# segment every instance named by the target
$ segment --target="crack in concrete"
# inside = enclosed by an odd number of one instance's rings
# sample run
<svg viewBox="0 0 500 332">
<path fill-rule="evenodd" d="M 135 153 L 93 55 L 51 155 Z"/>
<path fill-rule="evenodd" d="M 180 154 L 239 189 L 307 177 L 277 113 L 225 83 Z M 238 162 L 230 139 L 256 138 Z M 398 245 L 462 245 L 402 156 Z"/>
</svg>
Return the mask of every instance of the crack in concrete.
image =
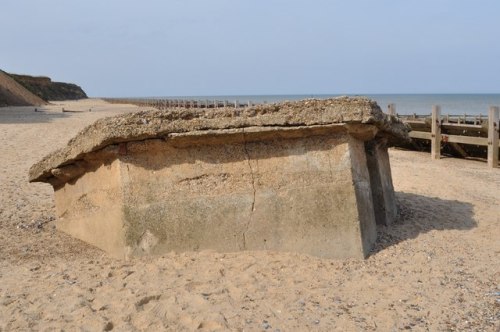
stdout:
<svg viewBox="0 0 500 332">
<path fill-rule="evenodd" d="M 331 152 L 326 154 L 328 155 L 327 156 L 329 168 L 329 172 L 331 180 L 331 181 L 335 181 L 334 180 L 333 168 L 331 158 Z"/>
<path fill-rule="evenodd" d="M 244 130 L 243 128 L 243 147 L 246 157 L 247 161 L 250 171 L 252 181 L 253 195 L 251 207 L 250 213 L 251 211 L 250 217 L 248 221 L 245 226 L 245 228 L 242 235 L 243 239 L 243 248 L 245 251 L 246 247 L 246 234 L 249 228 L 250 224 L 252 220 L 253 213 L 255 210 L 256 191 L 255 182 L 255 176 L 253 168 L 251 164 L 249 151 L 248 150 L 247 145 L 246 134 Z"/>
</svg>

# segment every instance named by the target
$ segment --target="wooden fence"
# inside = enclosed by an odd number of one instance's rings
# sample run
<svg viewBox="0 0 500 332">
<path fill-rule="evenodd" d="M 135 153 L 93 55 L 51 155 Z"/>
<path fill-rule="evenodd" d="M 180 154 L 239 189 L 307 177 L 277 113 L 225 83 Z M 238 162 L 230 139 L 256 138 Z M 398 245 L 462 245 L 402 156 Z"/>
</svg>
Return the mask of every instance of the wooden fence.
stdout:
<svg viewBox="0 0 500 332">
<path fill-rule="evenodd" d="M 499 107 L 490 107 L 488 117 L 479 116 L 455 115 L 441 115 L 441 108 L 437 105 L 433 106 L 431 116 L 403 115 L 397 115 L 394 104 L 390 104 L 388 113 L 396 116 L 411 127 L 410 137 L 419 140 L 428 140 L 431 144 L 431 159 L 440 159 L 442 146 L 446 144 L 463 157 L 469 157 L 462 145 L 470 145 L 478 147 L 487 147 L 487 163 L 490 168 L 498 167 L 499 157 Z"/>
</svg>

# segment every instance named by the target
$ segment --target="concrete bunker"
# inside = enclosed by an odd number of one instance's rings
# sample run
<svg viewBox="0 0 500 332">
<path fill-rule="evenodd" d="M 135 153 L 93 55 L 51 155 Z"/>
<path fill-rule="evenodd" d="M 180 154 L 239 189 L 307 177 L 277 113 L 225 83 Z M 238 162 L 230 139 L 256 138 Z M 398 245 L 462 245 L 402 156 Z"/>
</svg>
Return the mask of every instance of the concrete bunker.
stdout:
<svg viewBox="0 0 500 332">
<path fill-rule="evenodd" d="M 408 139 L 408 128 L 395 118 L 383 113 L 375 102 L 365 98 L 340 97 L 326 100 L 306 100 L 241 108 L 152 110 L 101 119 L 86 128 L 68 142 L 67 146 L 48 155 L 30 169 L 29 181 L 48 182 L 54 187 L 58 229 L 104 250 L 116 257 L 208 249 L 223 251 L 254 250 L 272 250 L 298 252 L 328 258 L 367 257 L 376 239 L 376 223 L 390 224 L 397 215 L 387 147 L 393 140 Z"/>
</svg>

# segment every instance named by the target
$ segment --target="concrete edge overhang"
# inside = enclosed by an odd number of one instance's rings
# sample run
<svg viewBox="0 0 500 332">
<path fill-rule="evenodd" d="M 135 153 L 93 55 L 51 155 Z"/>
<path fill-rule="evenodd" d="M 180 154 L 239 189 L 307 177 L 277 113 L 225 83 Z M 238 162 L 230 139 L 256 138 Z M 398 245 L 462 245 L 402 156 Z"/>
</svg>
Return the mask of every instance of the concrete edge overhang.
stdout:
<svg viewBox="0 0 500 332">
<path fill-rule="evenodd" d="M 224 108 L 207 110 L 203 109 L 175 109 L 163 111 L 153 110 L 119 115 L 98 120 L 81 131 L 62 148 L 51 153 L 30 168 L 29 175 L 29 182 L 47 182 L 53 185 L 60 185 L 80 176 L 87 169 L 86 164 L 97 152 L 106 151 L 108 156 L 115 158 L 121 155 L 120 144 L 151 139 L 176 140 L 180 143 L 188 138 L 203 138 L 196 140 L 199 144 L 207 144 L 211 141 L 215 142 L 243 140 L 247 141 L 268 139 L 298 135 L 297 137 L 324 135 L 331 133 L 346 133 L 364 141 L 380 136 L 392 140 L 409 140 L 409 127 L 395 117 L 384 114 L 374 101 L 361 97 L 339 97 L 325 100 L 308 99 L 300 101 L 258 105 L 244 109 Z"/>
</svg>

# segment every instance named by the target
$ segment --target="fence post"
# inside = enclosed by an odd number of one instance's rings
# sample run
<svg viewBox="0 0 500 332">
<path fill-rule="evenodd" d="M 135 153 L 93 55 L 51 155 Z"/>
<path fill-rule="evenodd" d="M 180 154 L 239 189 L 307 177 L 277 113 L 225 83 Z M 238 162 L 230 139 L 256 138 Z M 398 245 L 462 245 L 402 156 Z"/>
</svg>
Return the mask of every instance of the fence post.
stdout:
<svg viewBox="0 0 500 332">
<path fill-rule="evenodd" d="M 394 103 L 392 103 L 388 105 L 388 114 L 394 116 L 396 116 L 396 107 Z"/>
<path fill-rule="evenodd" d="M 432 139 L 431 140 L 431 159 L 440 159 L 441 151 L 441 125 L 440 127 L 441 117 L 440 115 L 441 111 L 440 106 L 436 105 L 433 105 L 432 110 L 432 114 L 431 135 Z"/>
<path fill-rule="evenodd" d="M 498 167 L 499 155 L 499 107 L 495 107 L 491 106 L 489 110 L 488 125 L 488 157 L 487 155 L 488 163 L 488 167 L 493 168 Z"/>
</svg>

